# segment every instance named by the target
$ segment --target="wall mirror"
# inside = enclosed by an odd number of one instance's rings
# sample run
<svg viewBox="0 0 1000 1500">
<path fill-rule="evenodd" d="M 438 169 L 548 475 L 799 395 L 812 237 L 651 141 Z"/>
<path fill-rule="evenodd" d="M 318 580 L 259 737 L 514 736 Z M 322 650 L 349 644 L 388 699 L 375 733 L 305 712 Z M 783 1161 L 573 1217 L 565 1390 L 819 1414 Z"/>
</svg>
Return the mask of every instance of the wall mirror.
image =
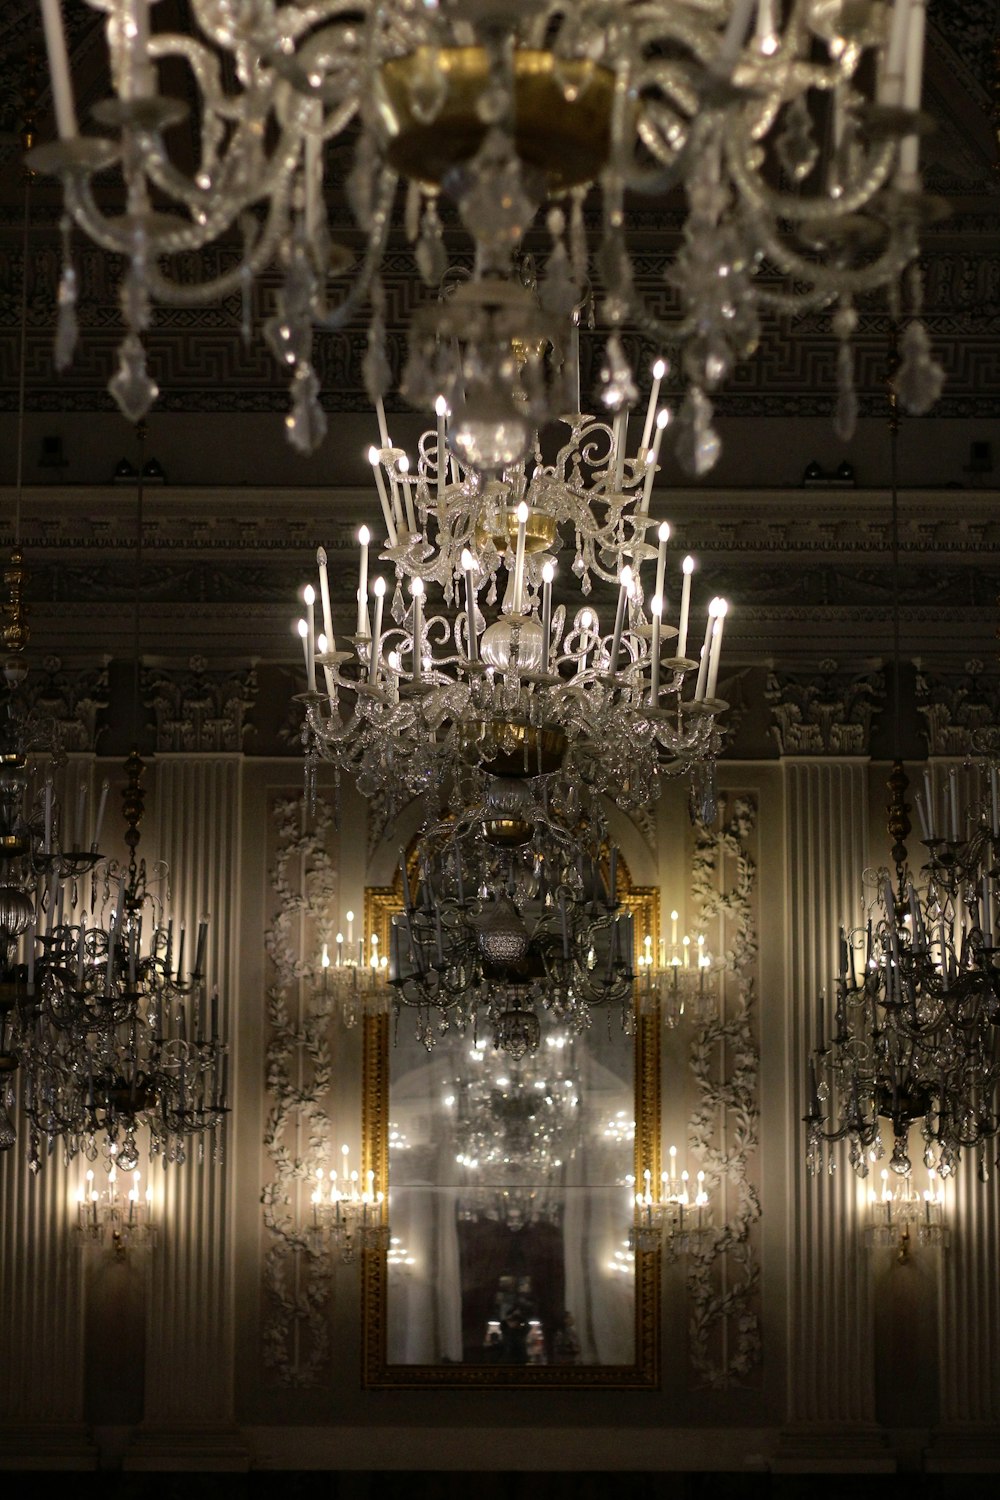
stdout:
<svg viewBox="0 0 1000 1500">
<path fill-rule="evenodd" d="M 492 1037 L 446 1032 L 429 1051 L 417 1034 L 417 1015 L 403 1007 L 397 1013 L 366 1018 L 364 1046 L 364 1148 L 366 1163 L 386 1194 L 390 1235 L 389 1251 L 363 1253 L 364 1381 L 367 1386 L 656 1386 L 659 1376 L 659 1253 L 629 1250 L 635 1183 L 642 1166 L 659 1167 L 659 1018 L 634 1012 L 624 1027 L 620 1010 L 596 1011 L 586 1032 L 571 1032 L 545 1017 L 540 1048 L 518 1060 L 492 1046 Z M 658 894 L 650 888 L 631 888 L 626 870 L 619 889 L 634 915 L 635 942 L 657 938 Z M 386 943 L 392 914 L 401 908 L 401 891 L 382 887 L 367 891 L 366 927 Z"/>
</svg>

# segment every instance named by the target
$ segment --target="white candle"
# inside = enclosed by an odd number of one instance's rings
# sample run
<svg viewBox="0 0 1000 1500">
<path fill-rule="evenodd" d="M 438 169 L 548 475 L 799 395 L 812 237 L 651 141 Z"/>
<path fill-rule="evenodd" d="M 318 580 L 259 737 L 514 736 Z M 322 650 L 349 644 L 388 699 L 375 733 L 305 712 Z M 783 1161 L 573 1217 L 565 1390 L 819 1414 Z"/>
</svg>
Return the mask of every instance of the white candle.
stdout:
<svg viewBox="0 0 1000 1500">
<path fill-rule="evenodd" d="M 319 574 L 321 603 L 323 622 L 323 630 L 327 644 L 325 649 L 331 651 L 335 649 L 335 641 L 333 629 L 327 563 L 327 555 L 325 550 L 322 546 L 317 549 L 317 562 Z"/>
<path fill-rule="evenodd" d="M 103 820 L 109 789 L 109 783 L 106 778 L 102 784 L 102 788 L 94 830 L 91 848 L 95 852 L 98 848 Z"/>
<path fill-rule="evenodd" d="M 577 676 L 586 670 L 590 641 L 590 630 L 596 622 L 596 618 L 590 610 L 584 610 L 580 617 L 580 632 L 582 639 L 581 643 L 582 649 L 578 661 Z"/>
<path fill-rule="evenodd" d="M 994 839 L 1000 834 L 1000 823 L 998 823 L 998 814 L 1000 814 L 1000 799 L 998 799 L 998 775 L 996 766 L 990 766 L 990 773 L 991 798 L 992 818 L 991 829 Z"/>
<path fill-rule="evenodd" d="M 957 782 L 957 771 L 953 766 L 949 771 L 950 814 L 951 824 L 950 836 L 952 841 L 957 842 L 959 837 L 959 824 Z"/>
<path fill-rule="evenodd" d="M 376 397 L 376 411 L 382 447 L 386 449 L 391 446 L 387 426 L 383 402 L 381 397 Z"/>
<path fill-rule="evenodd" d="M 409 475 L 409 459 L 404 453 L 398 460 L 398 468 L 401 478 L 403 493 L 407 527 L 410 534 L 415 534 L 417 529 L 412 497 L 411 482 Z"/>
<path fill-rule="evenodd" d="M 307 621 L 301 617 L 297 623 L 297 630 L 302 642 L 303 653 L 307 676 L 308 691 L 315 691 L 315 658 L 309 647 L 309 630 Z"/>
<path fill-rule="evenodd" d="M 87 794 L 87 787 L 85 783 L 80 786 L 78 793 L 77 812 L 73 846 L 74 850 L 81 850 L 83 846 L 83 820 Z"/>
<path fill-rule="evenodd" d="M 616 676 L 621 637 L 624 624 L 625 608 L 632 584 L 632 572 L 630 566 L 626 565 L 621 569 L 620 580 L 620 590 L 608 669 L 610 677 Z"/>
<path fill-rule="evenodd" d="M 691 578 L 695 565 L 693 557 L 686 556 L 682 565 L 683 578 L 678 639 L 678 659 L 685 659 L 687 651 L 687 641 L 690 605 Z"/>
<path fill-rule="evenodd" d="M 385 484 L 379 450 L 373 446 L 368 449 L 368 458 L 372 467 L 387 533 L 387 538 L 390 546 L 397 546 L 397 533 L 393 514 Z"/>
<path fill-rule="evenodd" d="M 717 616 L 712 634 L 711 650 L 706 691 L 706 697 L 712 700 L 715 696 L 721 652 L 723 629 L 728 607 L 727 602 L 721 598 L 718 602 Z"/>
<path fill-rule="evenodd" d="M 370 635 L 367 610 L 367 601 L 368 551 L 370 540 L 370 530 L 363 524 L 358 533 L 358 538 L 361 548 L 360 573 L 358 593 L 358 611 L 356 632 L 359 637 L 366 638 Z"/>
<path fill-rule="evenodd" d="M 315 613 L 315 591 L 311 585 L 306 585 L 303 592 L 303 596 L 306 608 L 307 640 L 307 666 L 309 686 L 309 691 L 313 693 L 316 689 L 315 659 L 316 655 Z"/>
<path fill-rule="evenodd" d="M 543 589 L 542 608 L 542 672 L 547 673 L 549 668 L 552 598 L 552 584 L 555 570 L 552 561 L 546 561 L 542 570 Z"/>
<path fill-rule="evenodd" d="M 659 597 L 661 601 L 661 615 L 665 573 L 666 548 L 670 535 L 670 527 L 668 523 L 662 522 L 658 530 L 658 548 L 657 565 L 655 579 L 654 597 Z"/>
<path fill-rule="evenodd" d="M 710 658 L 711 643 L 714 630 L 718 601 L 714 598 L 709 605 L 705 636 L 699 660 L 699 669 L 694 700 L 699 701 L 703 699 L 705 695 Z"/>
<path fill-rule="evenodd" d="M 655 708 L 658 704 L 659 682 L 661 622 L 663 600 L 661 594 L 655 594 L 652 599 L 650 606 L 652 617 L 651 673 L 650 705 Z"/>
<path fill-rule="evenodd" d="M 62 140 L 67 141 L 78 136 L 69 62 L 61 11 L 60 0 L 41 0 L 42 15 L 58 134 Z"/>
<path fill-rule="evenodd" d="M 924 45 L 926 24 L 926 0 L 911 0 L 902 93 L 903 108 L 918 112 L 921 102 Z M 910 186 L 917 173 L 919 158 L 919 135 L 915 132 L 904 137 L 900 145 L 899 168 L 898 178 L 904 186 Z"/>
<path fill-rule="evenodd" d="M 669 420 L 669 410 L 665 408 L 658 413 L 656 420 L 656 430 L 653 442 L 653 446 L 648 458 L 641 504 L 639 508 L 640 513 L 644 515 L 648 513 L 651 494 L 657 467 L 663 432 Z"/>
<path fill-rule="evenodd" d="M 523 586 L 526 526 L 529 513 L 527 504 L 523 501 L 518 504 L 516 515 L 518 523 L 515 557 L 514 592 L 512 610 L 514 614 L 521 614 L 523 609 Z"/>
<path fill-rule="evenodd" d="M 473 662 L 478 659 L 478 638 L 476 626 L 476 610 L 474 580 L 473 574 L 477 564 L 469 549 L 464 548 L 461 557 L 461 564 L 465 579 L 468 642 L 468 661 Z"/>
<path fill-rule="evenodd" d="M 659 358 L 652 367 L 652 374 L 653 378 L 642 437 L 641 444 L 642 449 L 648 449 L 651 436 L 661 382 L 666 371 L 666 362 Z"/>
<path fill-rule="evenodd" d="M 888 42 L 884 52 L 877 85 L 877 102 L 887 105 L 899 105 L 902 95 L 902 83 L 909 15 L 910 0 L 893 0 Z"/>
<path fill-rule="evenodd" d="M 51 852 L 53 787 L 52 782 L 47 780 L 44 789 L 44 835 L 43 852 L 47 854 Z"/>
<path fill-rule="evenodd" d="M 572 403 L 571 414 L 579 415 L 581 408 L 580 382 L 581 378 L 580 365 L 580 347 L 579 312 L 574 312 L 570 336 L 570 362 L 571 366 L 570 375 L 572 395 Z"/>
<path fill-rule="evenodd" d="M 415 683 L 421 679 L 422 671 L 422 647 L 423 625 L 422 609 L 424 588 L 423 581 L 418 577 L 412 580 L 411 586 L 413 619 L 412 678 Z"/>
<path fill-rule="evenodd" d="M 374 581 L 373 587 L 376 601 L 375 610 L 375 621 L 371 646 L 371 654 L 369 668 L 369 682 L 373 685 L 377 685 L 379 669 L 379 658 L 381 649 L 384 597 L 386 589 L 385 579 L 379 575 Z"/>
<path fill-rule="evenodd" d="M 445 487 L 447 467 L 447 456 L 445 434 L 445 421 L 447 410 L 447 404 L 443 395 L 439 395 L 435 402 L 435 410 L 437 418 L 437 441 L 436 464 L 437 468 L 436 483 L 438 498 L 442 496 Z"/>
</svg>

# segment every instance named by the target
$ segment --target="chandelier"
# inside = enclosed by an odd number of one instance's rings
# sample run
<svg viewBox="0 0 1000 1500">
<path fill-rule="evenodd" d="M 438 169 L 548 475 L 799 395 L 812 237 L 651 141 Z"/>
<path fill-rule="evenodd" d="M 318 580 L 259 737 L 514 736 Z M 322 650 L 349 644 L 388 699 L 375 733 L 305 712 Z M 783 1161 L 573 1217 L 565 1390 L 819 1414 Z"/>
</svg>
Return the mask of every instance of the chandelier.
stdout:
<svg viewBox="0 0 1000 1500">
<path fill-rule="evenodd" d="M 92 1168 L 88 1168 L 78 1196 L 76 1234 L 81 1244 L 108 1246 L 117 1257 L 122 1258 L 132 1247 L 150 1247 L 155 1244 L 156 1227 L 152 1211 L 152 1187 L 141 1190 L 141 1175 L 138 1169 L 131 1171 L 131 1185 L 123 1195 L 119 1184 L 117 1168 L 112 1165 L 103 1190 L 95 1186 L 95 1175 Z"/>
<path fill-rule="evenodd" d="M 412 1007 L 418 1014 L 417 1036 L 431 1049 L 439 1033 L 471 1029 L 476 1043 L 483 1020 L 491 1031 L 493 1046 L 517 1059 L 538 1049 L 542 1033 L 540 1011 L 556 1024 L 580 1031 L 590 1026 L 594 1009 L 619 1009 L 623 1027 L 631 1027 L 635 973 L 633 917 L 619 902 L 616 847 L 610 846 L 606 874 L 601 862 L 602 824 L 582 815 L 578 790 L 558 777 L 467 776 L 455 800 L 456 809 L 425 830 L 416 844 L 416 887 L 413 891 L 402 850 L 403 911 L 392 916 L 387 976 L 397 1007 Z"/>
<path fill-rule="evenodd" d="M 370 451 L 386 536 L 377 553 L 395 576 L 369 578 L 372 531 L 361 527 L 356 629 L 347 639 L 334 637 L 325 549 L 318 549 L 319 591 L 307 584 L 304 615 L 299 621 L 307 678 L 304 733 L 308 783 L 313 789 L 320 759 L 353 776 L 363 795 L 383 797 L 391 815 L 420 793 L 439 795 L 470 766 L 500 776 L 544 776 L 557 773 L 628 810 L 649 804 L 667 778 L 712 764 L 722 741 L 716 721 L 727 705 L 716 694 L 727 602 L 717 597 L 701 608 L 692 604 L 694 558 L 667 567 L 671 526 L 648 515 L 665 416 L 653 390 L 638 452 L 629 454 L 625 420 L 567 416 L 558 451 L 547 455 L 533 429 L 530 454 L 499 462 L 479 452 L 474 467 L 454 457 L 450 411 L 440 403 L 435 427 L 421 437 L 415 462 L 392 444 L 379 406 L 381 446 Z M 555 598 L 557 564 L 564 547 L 571 550 L 558 585 L 572 605 Z"/>
<path fill-rule="evenodd" d="M 335 1252 L 344 1265 L 354 1262 L 359 1252 L 368 1250 L 386 1253 L 390 1243 L 390 1227 L 385 1218 L 385 1194 L 374 1187 L 374 1170 L 368 1170 L 363 1186 L 357 1169 L 350 1169 L 348 1148 L 342 1147 L 341 1171 L 315 1168 L 315 1184 L 310 1201 L 310 1221 L 306 1237 L 314 1253 Z"/>
<path fill-rule="evenodd" d="M 669 1154 L 669 1169 L 663 1172 L 654 1188 L 652 1169 L 644 1169 L 642 1189 L 635 1192 L 634 1214 L 629 1243 L 631 1249 L 646 1252 L 666 1248 L 670 1260 L 691 1253 L 710 1238 L 713 1232 L 712 1206 L 706 1186 L 706 1173 L 699 1168 L 693 1184 L 687 1169 L 677 1171 L 677 1147 L 671 1146 Z"/>
<path fill-rule="evenodd" d="M 87 0 L 104 15 L 113 94 L 93 110 L 97 133 L 80 134 L 58 0 L 41 0 L 59 138 L 30 152 L 32 168 L 61 178 L 68 218 L 56 341 L 57 368 L 68 366 L 76 339 L 77 282 L 69 247 L 71 225 L 125 263 L 122 308 L 125 330 L 110 391 L 130 421 L 142 419 L 159 393 L 142 345 L 157 305 L 189 307 L 242 296 L 244 337 L 253 338 L 252 290 L 259 276 L 275 265 L 283 278 L 263 335 L 292 380 L 287 434 L 299 449 L 314 450 L 327 429 L 312 349 L 316 330 L 341 328 L 366 304 L 371 310 L 363 377 L 372 400 L 385 395 L 393 378 L 386 350 L 382 263 L 390 234 L 400 220 L 425 285 L 438 289 L 447 264 L 445 231 L 467 235 L 475 274 L 464 300 L 477 328 L 510 321 L 506 295 L 494 286 L 544 208 L 543 319 L 529 318 L 531 364 L 573 367 L 573 316 L 601 290 L 603 400 L 611 411 L 628 411 L 636 386 L 620 335 L 629 324 L 671 352 L 688 388 L 676 427 L 677 456 L 691 473 L 707 473 L 719 454 L 711 397 L 758 345 L 762 312 L 796 315 L 829 307 L 838 344 L 836 426 L 846 437 L 855 420 L 850 347 L 857 297 L 878 291 L 915 314 L 905 337 L 900 396 L 911 411 L 927 410 L 942 384 L 921 321 L 917 262 L 921 226 L 942 208 L 921 191 L 918 142 L 931 123 L 920 110 L 925 18 L 923 0 L 871 3 L 672 0 L 529 4 L 525 1 L 361 4 L 199 4 L 185 32 L 153 31 L 149 0 Z M 668 322 L 637 291 L 626 234 L 628 194 L 657 197 L 683 193 L 686 214 L 679 251 L 662 269 L 678 313 Z M 333 240 L 326 202 L 338 144 L 353 150 L 346 200 L 364 247 L 359 255 Z M 197 142 L 194 164 L 171 149 L 190 105 L 160 91 L 167 75 L 182 73 L 197 116 L 182 139 Z M 509 362 L 481 366 L 478 395 L 493 389 L 506 405 L 522 381 Z M 122 178 L 122 205 L 103 209 L 95 181 L 113 169 Z"/>
<path fill-rule="evenodd" d="M 871 1248 L 897 1248 L 900 1261 L 907 1260 L 910 1239 L 914 1232 L 920 1245 L 939 1245 L 947 1243 L 948 1231 L 946 1219 L 944 1186 L 933 1168 L 928 1169 L 928 1185 L 921 1193 L 913 1184 L 911 1178 L 890 1179 L 888 1168 L 881 1169 L 881 1188 L 869 1190 L 866 1241 Z"/>
</svg>

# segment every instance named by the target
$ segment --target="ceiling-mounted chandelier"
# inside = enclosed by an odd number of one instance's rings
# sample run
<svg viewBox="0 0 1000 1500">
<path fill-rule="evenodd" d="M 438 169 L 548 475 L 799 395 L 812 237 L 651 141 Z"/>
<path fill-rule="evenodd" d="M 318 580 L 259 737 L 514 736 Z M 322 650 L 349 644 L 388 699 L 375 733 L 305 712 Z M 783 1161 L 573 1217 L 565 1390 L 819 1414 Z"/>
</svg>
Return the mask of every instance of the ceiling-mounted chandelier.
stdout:
<svg viewBox="0 0 1000 1500">
<path fill-rule="evenodd" d="M 380 445 L 370 451 L 386 539 L 377 552 L 395 575 L 370 577 L 371 529 L 361 527 L 356 629 L 347 639 L 334 637 L 325 550 L 319 552 L 319 592 L 307 585 L 305 615 L 299 620 L 307 675 L 305 739 L 310 782 L 321 759 L 351 773 L 365 796 L 382 795 L 391 813 L 422 792 L 438 795 L 472 766 L 494 775 L 541 776 L 557 772 L 629 810 L 654 800 L 664 780 L 713 763 L 721 743 L 717 686 L 727 601 L 692 602 L 695 559 L 673 560 L 668 522 L 656 522 L 648 511 L 666 417 L 653 389 L 638 450 L 630 454 L 624 418 L 567 417 L 550 453 L 533 431 L 528 453 L 485 473 L 455 457 L 450 412 L 439 403 L 436 426 L 422 436 L 415 461 L 391 443 L 379 403 Z"/>
<path fill-rule="evenodd" d="M 874 3 L 672 0 L 529 4 L 527 0 L 367 3 L 200 5 L 186 32 L 152 31 L 150 0 L 89 0 L 104 15 L 113 94 L 93 112 L 99 134 L 80 134 L 58 0 L 42 0 L 59 140 L 34 149 L 31 166 L 62 178 L 68 218 L 92 241 L 124 258 L 124 336 L 110 389 L 130 421 L 142 418 L 158 394 L 142 345 L 157 304 L 192 306 L 242 294 L 244 335 L 252 337 L 251 290 L 260 273 L 277 263 L 284 277 L 264 334 L 291 377 L 290 439 L 303 450 L 316 448 L 327 428 L 311 351 L 315 330 L 341 327 L 367 303 L 372 309 L 364 379 L 373 400 L 390 387 L 381 266 L 404 183 L 403 223 L 424 283 L 438 288 L 447 264 L 443 227 L 457 217 L 474 250 L 470 311 L 489 322 L 498 310 L 494 287 L 544 205 L 547 242 L 541 306 L 557 327 L 537 327 L 538 337 L 557 364 L 572 358 L 572 314 L 598 285 L 607 340 L 600 384 L 609 410 L 628 410 L 636 389 L 619 333 L 630 324 L 674 354 L 689 390 L 676 427 L 677 453 L 690 472 L 704 474 L 718 458 L 711 397 L 758 344 L 762 311 L 790 314 L 830 307 L 838 345 L 836 424 L 845 435 L 855 422 L 850 349 L 857 296 L 881 289 L 897 304 L 908 271 L 913 312 L 898 383 L 904 404 L 918 412 L 933 404 L 942 380 L 919 319 L 918 251 L 921 225 L 941 207 L 922 193 L 917 150 L 929 122 L 920 110 L 925 0 Z M 626 236 L 626 193 L 658 195 L 682 190 L 687 206 L 681 249 L 662 271 L 679 307 L 673 322 L 644 304 L 635 285 Z M 334 242 L 327 219 L 326 172 L 332 143 L 353 142 L 354 162 L 346 185 L 350 210 L 367 243 L 358 257 Z M 183 141 L 199 143 L 193 168 L 172 152 L 171 129 L 188 114 L 188 103 L 160 92 L 167 70 L 184 73 L 198 116 Z M 77 290 L 67 234 L 56 349 L 59 369 L 73 357 Z M 101 207 L 94 181 L 112 168 L 124 178 L 123 204 L 112 213 Z M 191 252 L 224 248 L 224 269 L 213 256 L 193 278 Z M 589 195 L 601 197 L 594 245 L 583 212 Z"/>
<path fill-rule="evenodd" d="M 423 832 L 416 849 L 416 889 L 412 889 L 405 857 L 401 857 L 404 909 L 392 918 L 387 978 L 397 1004 L 417 1011 L 418 1034 L 429 1049 L 443 1031 L 469 1032 L 477 1043 L 485 1025 L 496 1048 L 517 1059 L 538 1049 L 542 1036 L 541 1013 L 562 1029 L 585 1030 L 596 1008 L 618 1008 L 624 1027 L 631 1026 L 635 962 L 633 922 L 616 886 L 617 849 L 611 845 L 606 872 L 601 857 L 602 829 L 597 808 L 585 814 L 577 788 L 558 777 L 472 776 L 455 801 L 457 809 Z"/>
</svg>

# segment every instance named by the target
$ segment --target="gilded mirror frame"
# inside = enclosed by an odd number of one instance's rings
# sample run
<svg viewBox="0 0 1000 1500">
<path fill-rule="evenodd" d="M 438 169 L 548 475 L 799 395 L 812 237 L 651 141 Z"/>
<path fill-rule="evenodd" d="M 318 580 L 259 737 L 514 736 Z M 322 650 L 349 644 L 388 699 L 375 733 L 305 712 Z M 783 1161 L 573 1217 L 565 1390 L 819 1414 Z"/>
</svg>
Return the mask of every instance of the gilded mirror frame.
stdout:
<svg viewBox="0 0 1000 1500">
<path fill-rule="evenodd" d="M 631 1364 L 562 1366 L 446 1365 L 389 1364 L 387 1360 L 388 1330 L 388 1265 L 385 1251 L 365 1250 L 362 1255 L 362 1385 L 366 1388 L 537 1388 L 658 1388 L 660 1383 L 660 1251 L 635 1251 L 634 1358 Z M 363 1150 L 365 1171 L 374 1171 L 374 1185 L 389 1199 L 388 1127 L 391 1042 L 394 1014 L 367 1015 L 363 1024 Z M 635 1176 L 638 1182 L 648 1167 L 657 1181 L 660 1170 L 660 1014 L 644 1012 L 634 1000 Z M 632 887 L 627 868 L 619 867 L 620 900 L 633 913 L 638 957 L 647 934 L 658 952 L 659 924 L 659 893 L 656 887 Z M 364 931 L 378 934 L 381 951 L 388 951 L 391 916 L 402 909 L 401 881 L 394 886 L 366 888 Z"/>
</svg>

